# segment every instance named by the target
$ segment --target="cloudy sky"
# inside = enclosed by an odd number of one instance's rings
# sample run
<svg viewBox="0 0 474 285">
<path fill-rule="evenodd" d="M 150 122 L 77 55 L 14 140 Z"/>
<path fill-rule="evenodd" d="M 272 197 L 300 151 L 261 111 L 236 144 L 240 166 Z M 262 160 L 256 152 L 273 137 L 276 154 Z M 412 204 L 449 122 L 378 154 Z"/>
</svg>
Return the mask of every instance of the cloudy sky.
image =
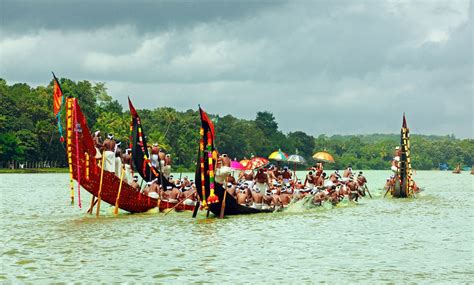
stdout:
<svg viewBox="0 0 474 285">
<path fill-rule="evenodd" d="M 139 108 L 169 106 L 182 110 L 196 107 L 199 102 L 209 113 L 228 114 L 241 118 L 253 119 L 257 111 L 272 111 L 283 132 L 302 130 L 312 135 L 330 134 L 398 133 L 402 114 L 406 112 L 412 133 L 433 134 L 454 134 L 460 138 L 473 137 L 473 1 L 456 1 L 308 1 L 89 1 L 0 0 L 0 76 L 10 83 L 26 82 L 32 85 L 46 85 L 51 79 L 51 69 L 60 77 L 106 83 L 110 94 L 125 106 L 126 97 L 130 96 Z"/>
</svg>

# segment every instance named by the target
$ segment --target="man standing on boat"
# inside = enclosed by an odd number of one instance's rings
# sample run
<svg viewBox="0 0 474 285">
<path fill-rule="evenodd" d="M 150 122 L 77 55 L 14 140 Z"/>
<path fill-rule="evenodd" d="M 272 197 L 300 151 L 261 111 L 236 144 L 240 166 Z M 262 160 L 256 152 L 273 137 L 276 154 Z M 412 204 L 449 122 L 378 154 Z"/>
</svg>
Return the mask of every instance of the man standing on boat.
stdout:
<svg viewBox="0 0 474 285">
<path fill-rule="evenodd" d="M 151 163 L 153 167 L 158 168 L 159 168 L 158 162 L 159 160 L 159 154 L 160 150 L 157 143 L 153 143 L 153 145 L 151 149 Z"/>
<path fill-rule="evenodd" d="M 231 161 L 229 157 L 225 154 L 223 154 L 219 156 L 216 164 L 215 181 L 220 184 L 224 185 L 227 181 L 227 177 L 231 174 L 232 170 L 230 166 L 231 166 Z"/>
<path fill-rule="evenodd" d="M 103 145 L 104 151 L 103 155 L 105 156 L 104 163 L 104 170 L 110 172 L 115 173 L 115 150 L 116 144 L 114 140 L 114 136 L 112 134 L 108 134 L 107 138 L 104 142 Z"/>
<path fill-rule="evenodd" d="M 400 147 L 398 146 L 395 148 L 394 157 L 392 161 L 392 164 L 391 169 L 394 173 L 398 173 L 398 169 L 400 160 L 400 153 L 401 155 Z"/>
<path fill-rule="evenodd" d="M 96 154 L 95 158 L 98 160 L 102 158 L 101 151 L 99 150 L 102 150 L 103 146 L 101 135 L 101 134 L 100 130 L 98 130 L 94 133 L 93 137 L 93 141 L 96 149 Z"/>
<path fill-rule="evenodd" d="M 268 177 L 263 168 L 259 168 L 261 169 L 258 169 L 256 176 L 255 175 L 256 186 L 260 191 L 264 192 L 269 188 L 268 183 Z"/>
</svg>

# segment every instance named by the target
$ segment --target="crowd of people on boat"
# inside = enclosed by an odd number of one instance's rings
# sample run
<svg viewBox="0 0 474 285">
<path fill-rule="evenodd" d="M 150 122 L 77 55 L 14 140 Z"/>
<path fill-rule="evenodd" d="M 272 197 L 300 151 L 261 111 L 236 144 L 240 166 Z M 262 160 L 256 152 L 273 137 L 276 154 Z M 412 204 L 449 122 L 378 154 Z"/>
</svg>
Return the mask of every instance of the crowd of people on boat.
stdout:
<svg viewBox="0 0 474 285">
<path fill-rule="evenodd" d="M 320 206 L 323 202 L 327 201 L 335 205 L 345 198 L 345 197 L 351 201 L 357 201 L 360 197 L 365 196 L 365 185 L 367 181 L 360 171 L 356 176 L 349 166 L 341 175 L 338 169 L 328 175 L 322 168 L 322 164 L 313 166 L 306 175 L 304 179 L 298 179 L 295 172 L 291 172 L 287 166 L 281 167 L 272 164 L 267 167 L 259 169 L 255 171 L 242 171 L 236 181 L 231 175 L 226 185 L 228 193 L 234 196 L 237 201 L 240 205 L 251 207 L 258 209 L 277 209 L 287 207 L 291 202 L 295 202 L 304 198 L 309 198 L 314 205 Z"/>
<path fill-rule="evenodd" d="M 326 201 L 335 205 L 345 198 L 351 201 L 356 201 L 366 193 L 366 185 L 367 181 L 362 172 L 355 173 L 349 165 L 341 174 L 339 170 L 327 174 L 323 168 L 323 163 L 318 163 L 310 168 L 303 180 L 296 177 L 296 172 L 292 172 L 288 167 L 272 164 L 253 170 L 240 171 L 235 178 L 234 171 L 231 167 L 231 159 L 225 154 L 220 154 L 216 163 L 215 181 L 220 184 L 226 189 L 227 193 L 235 198 L 238 204 L 259 209 L 277 209 L 286 207 L 292 202 L 308 197 L 314 205 L 321 205 Z M 169 181 L 168 186 L 163 187 L 162 182 L 157 178 L 142 185 L 143 181 L 139 184 L 140 177 L 132 175 L 130 149 L 122 150 L 120 142 L 115 141 L 114 136 L 109 133 L 104 141 L 100 131 L 95 131 L 93 138 L 97 151 L 96 160 L 103 159 L 104 171 L 115 173 L 119 178 L 124 170 L 123 180 L 133 188 L 152 198 L 157 198 L 173 203 L 182 202 L 187 205 L 195 205 L 198 199 L 195 182 L 186 176 L 176 180 L 171 173 L 171 156 L 167 154 L 155 143 L 148 148 L 151 165 L 163 172 L 163 178 Z"/>
</svg>

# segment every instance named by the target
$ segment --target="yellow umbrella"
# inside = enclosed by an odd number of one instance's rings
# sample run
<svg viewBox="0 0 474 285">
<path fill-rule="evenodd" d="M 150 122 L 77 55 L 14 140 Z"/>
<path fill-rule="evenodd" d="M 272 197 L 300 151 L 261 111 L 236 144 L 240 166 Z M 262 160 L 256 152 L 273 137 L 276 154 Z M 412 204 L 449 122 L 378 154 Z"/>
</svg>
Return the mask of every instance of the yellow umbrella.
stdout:
<svg viewBox="0 0 474 285">
<path fill-rule="evenodd" d="M 280 161 L 287 161 L 288 157 L 288 155 L 287 154 L 283 152 L 279 149 L 279 150 L 274 152 L 270 154 L 268 158 L 273 160 Z"/>
<path fill-rule="evenodd" d="M 330 163 L 334 163 L 335 161 L 331 154 L 330 154 L 326 152 L 317 152 L 312 156 L 316 161 Z"/>
</svg>

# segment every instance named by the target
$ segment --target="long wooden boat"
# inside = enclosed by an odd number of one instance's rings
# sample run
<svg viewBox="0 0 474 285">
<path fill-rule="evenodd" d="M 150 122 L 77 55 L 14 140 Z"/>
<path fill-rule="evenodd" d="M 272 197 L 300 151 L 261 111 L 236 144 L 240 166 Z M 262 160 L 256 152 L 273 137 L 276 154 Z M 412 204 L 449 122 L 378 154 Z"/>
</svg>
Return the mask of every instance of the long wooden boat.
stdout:
<svg viewBox="0 0 474 285">
<path fill-rule="evenodd" d="M 398 170 L 397 174 L 395 178 L 395 184 L 391 193 L 394 198 L 405 198 L 415 196 L 410 186 L 412 182 L 412 170 L 410 154 L 410 149 L 409 130 L 406 121 L 405 114 L 403 114 L 403 119 L 401 131 L 401 140 L 400 144 L 401 148 L 400 161 L 399 160 Z"/>
<path fill-rule="evenodd" d="M 455 174 L 460 174 L 461 172 L 461 168 L 460 164 L 458 164 L 455 169 L 454 169 L 452 173 Z"/>
<path fill-rule="evenodd" d="M 257 209 L 241 205 L 238 204 L 235 198 L 231 195 L 227 195 L 223 185 L 214 181 L 214 173 L 217 157 L 217 152 L 214 146 L 215 130 L 212 122 L 207 115 L 206 112 L 199 107 L 201 120 L 200 137 L 201 137 L 199 147 L 195 176 L 196 189 L 201 201 L 203 207 L 206 208 L 215 215 L 218 216 L 249 214 L 272 212 L 272 210 L 265 210 Z M 221 210 L 224 209 L 223 215 L 221 215 Z M 224 207 L 221 202 L 225 200 Z"/>
<path fill-rule="evenodd" d="M 145 212 L 158 206 L 161 211 L 175 206 L 176 204 L 158 200 L 147 196 L 137 191 L 123 180 L 119 198 L 117 200 L 120 186 L 120 178 L 113 173 L 104 171 L 101 191 L 100 183 L 101 169 L 96 158 L 96 149 L 84 115 L 81 110 L 76 98 L 67 98 L 66 104 L 67 112 L 67 153 L 71 178 L 78 181 L 78 185 L 89 192 L 95 197 L 99 197 L 99 190 L 101 200 L 111 205 L 117 205 L 121 209 L 133 213 Z M 188 206 L 181 204 L 175 210 L 193 210 L 194 206 Z"/>
</svg>

